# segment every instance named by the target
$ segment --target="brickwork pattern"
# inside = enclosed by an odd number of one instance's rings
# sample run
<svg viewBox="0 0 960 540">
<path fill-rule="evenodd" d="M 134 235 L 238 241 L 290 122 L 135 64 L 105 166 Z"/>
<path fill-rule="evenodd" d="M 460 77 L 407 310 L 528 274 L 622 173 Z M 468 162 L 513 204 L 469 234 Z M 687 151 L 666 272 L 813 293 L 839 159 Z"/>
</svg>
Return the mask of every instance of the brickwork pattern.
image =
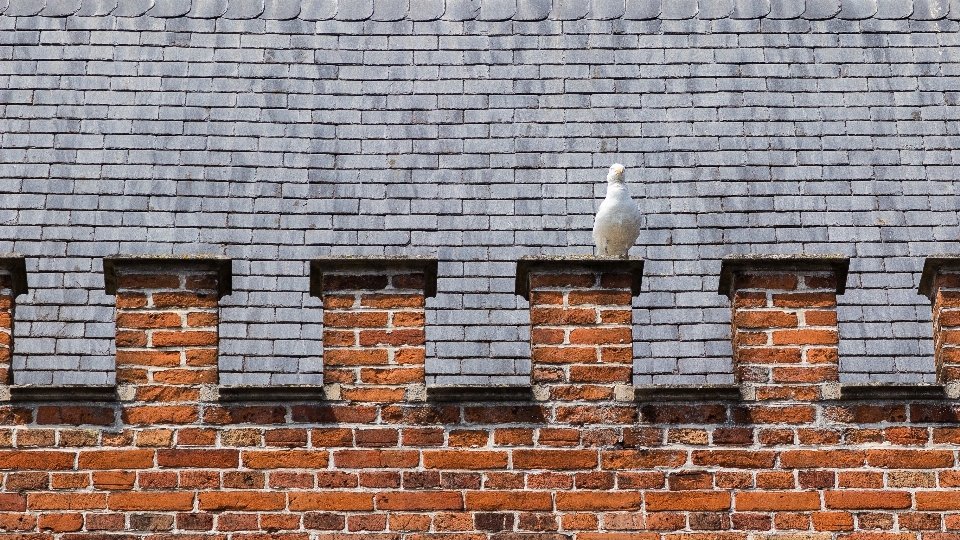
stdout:
<svg viewBox="0 0 960 540">
<path fill-rule="evenodd" d="M 481 1 L 479 21 L 472 2 L 455 2 L 462 10 L 433 1 L 393 2 L 419 15 L 387 21 L 352 16 L 340 6 L 382 6 L 392 2 L 289 2 L 332 9 L 324 21 L 280 12 L 254 1 L 137 2 L 53 1 L 13 0 L 0 8 L 0 136 L 0 251 L 26 254 L 32 291 L 19 299 L 15 369 L 25 384 L 109 383 L 114 369 L 113 299 L 101 292 L 100 257 L 112 254 L 222 254 L 236 260 L 234 294 L 223 299 L 220 373 L 229 384 L 320 384 L 322 312 L 308 291 L 307 259 L 326 254 L 434 254 L 441 260 L 438 297 L 428 301 L 427 371 L 429 383 L 526 383 L 529 379 L 528 306 L 512 293 L 513 262 L 523 255 L 591 253 L 591 219 L 603 195 L 603 174 L 613 162 L 623 163 L 646 222 L 634 254 L 648 260 L 643 293 L 634 301 L 635 379 L 638 384 L 729 383 L 732 379 L 728 300 L 715 294 L 721 257 L 733 253 L 842 253 L 852 258 L 847 294 L 840 299 L 841 380 L 934 382 L 931 310 L 915 291 L 924 256 L 960 252 L 957 192 L 960 31 L 952 3 L 927 1 L 625 2 L 623 7 L 660 4 L 645 19 L 559 16 L 600 2 L 522 2 L 547 9 L 491 21 L 483 12 L 512 2 Z M 734 5 L 736 16 L 707 19 Z"/>
<path fill-rule="evenodd" d="M 149 423 L 151 418 L 198 418 L 197 404 L 201 399 L 204 387 L 218 384 L 218 315 L 217 274 L 203 271 L 202 267 L 165 265 L 161 268 L 145 269 L 140 266 L 117 269 L 116 312 L 116 380 L 121 388 L 121 398 L 141 403 L 142 407 L 127 409 L 128 421 Z"/>
<path fill-rule="evenodd" d="M 614 398 L 614 385 L 632 385 L 632 367 L 633 361 L 631 291 L 632 276 L 628 273 L 578 272 L 571 270 L 562 273 L 530 271 L 530 299 L 532 384 L 543 389 L 543 398 L 555 400 L 609 400 Z"/>
<path fill-rule="evenodd" d="M 739 382 L 750 387 L 755 398 L 761 400 L 791 398 L 801 400 L 819 400 L 837 396 L 839 376 L 836 277 L 833 273 L 815 272 L 754 271 L 736 275 L 732 303 L 732 325 L 735 373 Z"/>
<path fill-rule="evenodd" d="M 390 273 L 325 273 L 323 279 L 324 363 L 324 383 L 338 385 L 341 399 L 359 402 L 397 402 L 424 398 L 425 392 L 425 316 L 424 273 L 401 269 Z"/>
<path fill-rule="evenodd" d="M 147 425 L 114 425 L 115 410 L 109 407 L 40 405 L 1 408 L 0 449 L 3 489 L 0 495 L 0 522 L 10 539 L 91 540 L 106 538 L 166 538 L 169 534 L 192 538 L 318 540 L 362 538 L 369 540 L 717 540 L 775 539 L 842 540 L 950 540 L 960 534 L 960 481 L 956 450 L 960 442 L 960 412 L 955 403 L 870 403 L 814 404 L 740 405 L 709 403 L 632 405 L 522 404 L 490 405 L 317 404 L 205 406 L 203 424 L 160 419 Z"/>
<path fill-rule="evenodd" d="M 933 300 L 934 335 L 934 346 L 936 353 L 936 365 L 938 380 L 946 384 L 957 385 L 960 381 L 960 273 L 955 270 L 942 272 L 936 277 L 935 286 L 935 296 Z"/>
<path fill-rule="evenodd" d="M 15 300 L 13 292 L 13 279 L 9 273 L 0 270 L 0 384 L 11 384 L 13 374 L 11 368 L 14 347 L 13 338 L 13 325 L 15 309 Z"/>
</svg>

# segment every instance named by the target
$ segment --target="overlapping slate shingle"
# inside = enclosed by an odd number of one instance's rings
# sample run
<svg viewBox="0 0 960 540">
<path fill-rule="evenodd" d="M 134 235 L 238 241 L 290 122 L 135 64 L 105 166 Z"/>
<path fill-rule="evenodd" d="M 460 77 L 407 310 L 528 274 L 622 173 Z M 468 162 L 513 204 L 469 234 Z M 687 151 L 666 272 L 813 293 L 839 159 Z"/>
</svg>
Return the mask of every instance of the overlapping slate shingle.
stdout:
<svg viewBox="0 0 960 540">
<path fill-rule="evenodd" d="M 203 18 L 286 20 L 297 18 L 307 21 L 336 19 L 346 21 L 392 21 L 401 20 L 428 21 L 443 18 L 456 21 L 475 20 L 495 21 L 584 20 L 609 20 L 613 19 L 642 20 L 659 19 L 668 20 L 768 19 L 779 20 L 804 19 L 813 21 L 835 19 L 860 20 L 874 18 L 885 20 L 909 18 L 920 21 L 933 21 L 948 18 L 960 21 L 960 0 L 596 0 L 589 2 L 569 0 L 220 0 L 1 0 L 0 13 L 9 17 L 41 17 L 94 16 L 170 18 L 174 17 Z"/>
<path fill-rule="evenodd" d="M 932 381 L 930 306 L 915 291 L 924 256 L 960 250 L 956 175 L 960 162 L 960 59 L 956 4 L 859 0 L 791 2 L 759 0 L 662 2 L 635 0 L 555 4 L 546 0 L 463 2 L 458 16 L 441 0 L 379 0 L 355 3 L 200 0 L 185 1 L 83 0 L 74 15 L 70 1 L 11 2 L 0 22 L 0 251 L 26 254 L 32 292 L 18 302 L 16 382 L 46 384 L 112 381 L 112 298 L 102 293 L 101 257 L 113 254 L 222 254 L 234 258 L 234 294 L 224 298 L 221 369 L 224 383 L 318 383 L 322 369 L 320 304 L 307 294 L 307 259 L 328 254 L 432 254 L 440 259 L 439 294 L 427 304 L 430 382 L 525 382 L 529 366 L 527 306 L 513 294 L 513 261 L 524 255 L 591 253 L 590 229 L 609 163 L 625 163 L 646 225 L 633 254 L 647 258 L 643 292 L 635 301 L 636 372 L 639 383 L 730 382 L 729 303 L 716 292 L 720 258 L 731 253 L 841 253 L 852 257 L 851 275 L 839 309 L 843 380 Z"/>
</svg>

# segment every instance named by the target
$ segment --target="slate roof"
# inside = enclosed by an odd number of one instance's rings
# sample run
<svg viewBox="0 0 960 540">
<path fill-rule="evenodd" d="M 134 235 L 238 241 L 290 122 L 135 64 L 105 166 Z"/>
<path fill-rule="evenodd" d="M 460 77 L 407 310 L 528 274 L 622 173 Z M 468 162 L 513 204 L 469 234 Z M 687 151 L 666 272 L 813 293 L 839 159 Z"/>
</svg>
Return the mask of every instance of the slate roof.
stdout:
<svg viewBox="0 0 960 540">
<path fill-rule="evenodd" d="M 440 19 L 454 21 L 504 21 L 577 20 L 586 19 L 603 20 L 624 19 L 628 20 L 743 19 L 791 19 L 824 20 L 835 18 L 850 20 L 877 19 L 960 20 L 960 0 L 240 0 L 239 0 L 3 0 L 0 4 L 0 13 L 15 17 L 64 17 L 73 15 L 88 17 L 138 17 L 249 20 L 249 19 L 323 21 L 327 20 L 354 21 L 431 21 Z"/>
<path fill-rule="evenodd" d="M 728 299 L 716 293 L 722 256 L 734 253 L 839 253 L 851 257 L 850 275 L 839 312 L 843 381 L 933 380 L 930 306 L 916 291 L 925 255 L 960 252 L 957 189 L 960 137 L 960 40 L 957 1 L 777 1 L 670 1 L 663 10 L 648 2 L 541 2 L 436 2 L 432 0 L 324 2 L 176 1 L 0 0 L 0 251 L 26 254 L 31 292 L 19 299 L 15 365 L 17 383 L 110 382 L 112 377 L 112 299 L 102 291 L 101 257 L 116 254 L 217 254 L 234 259 L 233 294 L 223 299 L 221 368 L 224 383 L 317 383 L 322 366 L 320 302 L 309 296 L 308 259 L 331 254 L 437 255 L 440 261 L 437 297 L 428 301 L 430 382 L 525 382 L 529 364 L 527 305 L 514 294 L 514 262 L 523 255 L 592 253 L 590 230 L 610 163 L 623 163 L 646 222 L 634 255 L 647 259 L 642 293 L 635 299 L 636 381 L 641 384 L 731 382 Z"/>
</svg>

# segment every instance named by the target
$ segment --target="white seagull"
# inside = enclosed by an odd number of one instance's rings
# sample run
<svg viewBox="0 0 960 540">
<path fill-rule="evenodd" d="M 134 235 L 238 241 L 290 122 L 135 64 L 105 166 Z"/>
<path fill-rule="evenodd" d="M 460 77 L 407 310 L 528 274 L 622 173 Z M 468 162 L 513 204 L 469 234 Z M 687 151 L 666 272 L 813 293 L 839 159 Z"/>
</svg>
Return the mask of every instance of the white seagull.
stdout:
<svg viewBox="0 0 960 540">
<path fill-rule="evenodd" d="M 634 244 L 640 233 L 641 215 L 624 182 L 624 166 L 620 164 L 615 164 L 610 167 L 607 177 L 608 186 L 606 196 L 600 206 L 596 216 L 592 235 L 601 256 L 626 258 L 629 250 Z"/>
</svg>

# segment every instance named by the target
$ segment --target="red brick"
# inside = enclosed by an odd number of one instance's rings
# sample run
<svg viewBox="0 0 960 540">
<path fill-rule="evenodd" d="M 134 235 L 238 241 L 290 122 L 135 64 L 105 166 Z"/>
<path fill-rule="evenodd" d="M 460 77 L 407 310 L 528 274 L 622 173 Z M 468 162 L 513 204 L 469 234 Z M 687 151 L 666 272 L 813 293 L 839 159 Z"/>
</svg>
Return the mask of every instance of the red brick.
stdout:
<svg viewBox="0 0 960 540">
<path fill-rule="evenodd" d="M 57 513 L 53 514 L 45 514 L 40 516 L 37 523 L 38 528 L 42 531 L 63 532 L 72 532 L 77 531 L 83 528 L 83 515 L 78 513 Z"/>
<path fill-rule="evenodd" d="M 960 510 L 960 498 L 957 491 L 917 491 L 915 495 L 916 499 L 916 510 L 922 510 L 942 511 L 947 510 Z"/>
<path fill-rule="evenodd" d="M 596 451 L 582 450 L 513 450 L 513 464 L 516 469 L 544 469 L 553 470 L 590 469 L 596 467 L 598 463 L 598 455 Z"/>
<path fill-rule="evenodd" d="M 152 468 L 154 464 L 154 450 L 102 450 L 98 451 L 80 451 L 78 465 L 79 469 L 137 469 Z"/>
<path fill-rule="evenodd" d="M 782 467 L 787 468 L 855 468 L 864 466 L 865 455 L 863 451 L 855 450 L 797 450 L 795 451 L 785 451 L 780 454 L 780 462 Z"/>
<path fill-rule="evenodd" d="M 584 288 L 593 287 L 596 282 L 596 275 L 591 273 L 581 274 L 568 273 L 558 274 L 534 274 L 529 275 L 529 289 L 542 288 Z"/>
<path fill-rule="evenodd" d="M 529 511 L 551 511 L 553 507 L 553 501 L 550 493 L 546 492 L 526 491 L 488 491 L 467 491 L 465 495 L 465 510 L 497 511 L 512 510 Z"/>
<path fill-rule="evenodd" d="M 912 504 L 910 492 L 895 491 L 891 490 L 873 491 L 839 490 L 838 491 L 824 491 L 824 500 L 826 508 L 835 509 L 853 509 L 858 510 L 881 509 L 903 509 L 910 508 Z"/>
<path fill-rule="evenodd" d="M 360 298 L 360 305 L 366 307 L 392 309 L 409 308 L 422 308 L 425 304 L 424 296 L 421 294 L 363 294 Z M 354 301 L 352 296 L 349 297 L 349 304 L 336 307 L 352 307 Z M 331 307 L 324 305 L 329 309 Z"/>
<path fill-rule="evenodd" d="M 422 329 L 395 329 L 393 330 L 361 330 L 359 337 L 359 345 L 364 346 L 383 345 L 398 346 L 423 345 L 425 342 L 425 331 Z"/>
<path fill-rule="evenodd" d="M 116 286 L 118 290 L 125 289 L 176 289 L 180 288 L 180 276 L 168 274 L 118 274 L 116 277 Z"/>
<path fill-rule="evenodd" d="M 181 327 L 183 323 L 180 314 L 171 312 L 156 312 L 152 313 L 130 312 L 122 312 L 117 314 L 116 319 L 116 328 L 177 328 Z"/>
<path fill-rule="evenodd" d="M 376 503 L 378 510 L 427 511 L 450 510 L 463 510 L 463 498 L 461 493 L 452 491 L 437 491 L 435 492 L 381 492 L 376 495 Z"/>
<path fill-rule="evenodd" d="M 832 307 L 836 306 L 836 294 L 831 292 L 823 292 L 819 293 L 805 293 L 773 294 L 773 304 L 775 307 L 796 308 L 825 307 Z"/>
<path fill-rule="evenodd" d="M 775 364 L 789 363 L 793 364 L 802 362 L 802 353 L 800 348 L 790 347 L 738 347 L 735 352 L 737 362 L 741 364 Z"/>
<path fill-rule="evenodd" d="M 497 451 L 475 451 L 437 450 L 437 451 L 423 451 L 423 464 L 427 469 L 462 470 L 505 469 L 508 464 L 508 457 L 507 452 Z"/>
<path fill-rule="evenodd" d="M 773 332 L 772 336 L 774 345 L 784 345 L 788 344 L 805 345 L 830 345 L 839 343 L 838 332 L 831 330 L 781 330 Z"/>
<path fill-rule="evenodd" d="M 364 365 L 386 365 L 389 361 L 388 352 L 384 349 L 328 349 L 324 351 L 323 360 L 325 365 L 345 365 L 349 366 Z"/>
<path fill-rule="evenodd" d="M 596 328 L 576 328 L 571 331 L 569 337 L 570 344 L 627 344 L 632 343 L 632 330 L 628 327 L 600 327 Z"/>
<path fill-rule="evenodd" d="M 294 492 L 290 493 L 290 511 L 297 512 L 308 510 L 317 510 L 327 512 L 360 512 L 373 510 L 373 493 L 335 492 L 331 491 L 319 493 L 300 493 Z"/>
<path fill-rule="evenodd" d="M 854 529 L 854 525 L 853 516 L 847 512 L 816 512 L 811 515 L 814 529 L 818 531 L 848 531 Z"/>
<path fill-rule="evenodd" d="M 157 308 L 191 308 L 196 307 L 201 308 L 206 307 L 213 308 L 218 306 L 217 294 L 198 293 L 190 292 L 171 292 L 169 293 L 156 293 L 152 294 L 153 305 Z"/>
<path fill-rule="evenodd" d="M 871 466 L 885 468 L 908 468 L 912 469 L 935 468 L 948 468 L 954 466 L 954 455 L 952 451 L 946 450 L 868 450 L 867 455 L 867 463 Z"/>
<path fill-rule="evenodd" d="M 244 467 L 255 469 L 298 468 L 326 468 L 330 457 L 328 451 L 306 450 L 275 450 L 273 451 L 243 451 L 242 458 Z"/>
<path fill-rule="evenodd" d="M 389 315 L 386 311 L 359 312 L 355 311 L 341 312 L 326 310 L 323 315 L 323 324 L 330 327 L 349 328 L 375 328 L 387 326 Z"/>
<path fill-rule="evenodd" d="M 71 452 L 43 451 L 19 450 L 0 451 L 0 469 L 29 470 L 67 470 L 73 468 L 75 453 Z"/>
<path fill-rule="evenodd" d="M 575 492 L 560 492 L 556 494 L 556 505 L 558 511 L 639 511 L 642 506 L 642 498 L 640 492 L 613 492 L 591 491 L 577 491 Z"/>
<path fill-rule="evenodd" d="M 691 456 L 692 462 L 697 465 L 706 466 L 712 466 L 730 468 L 773 468 L 776 458 L 775 452 L 761 451 L 747 451 L 731 450 L 701 451 L 693 451 Z"/>
<path fill-rule="evenodd" d="M 647 492 L 644 497 L 645 501 L 645 510 L 649 512 L 656 511 L 726 511 L 731 509 L 731 497 L 729 492 L 722 492 L 706 491 L 700 492 L 689 491 L 685 492 Z"/>
<path fill-rule="evenodd" d="M 406 468 L 418 466 L 420 459 L 419 452 L 407 450 L 343 450 L 334 452 L 334 463 L 336 467 L 352 469 L 357 468 Z"/>
<path fill-rule="evenodd" d="M 587 304 L 608 306 L 613 305 L 624 306 L 628 306 L 632 304 L 632 295 L 630 291 L 614 290 L 575 290 L 568 293 L 567 300 L 569 305 L 582 305 Z"/>
<path fill-rule="evenodd" d="M 774 310 L 768 311 L 749 311 L 745 310 L 736 312 L 735 321 L 735 325 L 739 328 L 747 328 L 751 329 L 764 328 L 793 328 L 798 326 L 798 316 L 794 313 L 788 313 L 781 311 Z"/>
<path fill-rule="evenodd" d="M 170 449 L 170 450 L 157 450 L 157 464 L 161 467 L 186 467 L 209 468 L 235 468 L 239 466 L 239 451 L 235 449 Z"/>
<path fill-rule="evenodd" d="M 206 492 L 198 494 L 198 509 L 208 511 L 259 511 L 282 510 L 286 507 L 286 497 L 285 493 L 256 491 L 249 492 L 237 491 L 226 491 L 224 492 Z"/>
<path fill-rule="evenodd" d="M 152 338 L 152 345 L 155 347 L 186 347 L 209 346 L 217 345 L 218 341 L 218 336 L 216 332 L 200 331 L 184 331 L 180 332 L 154 331 Z"/>
<path fill-rule="evenodd" d="M 760 274 L 744 273 L 735 275 L 734 286 L 735 290 L 748 289 L 779 290 L 796 290 L 798 283 L 798 277 L 794 274 Z"/>
<path fill-rule="evenodd" d="M 534 363 L 553 364 L 585 364 L 597 362 L 597 349 L 594 347 L 551 347 L 535 346 L 532 350 L 532 360 Z"/>
<path fill-rule="evenodd" d="M 788 511 L 819 510 L 821 505 L 819 493 L 814 491 L 799 492 L 793 491 L 783 492 L 738 492 L 735 497 L 735 506 L 737 511 Z"/>
<path fill-rule="evenodd" d="M 107 505 L 107 494 L 101 493 L 31 493 L 28 500 L 31 510 L 99 510 L 106 509 Z M 192 502 L 192 494 L 187 494 L 191 500 Z M 116 493 L 112 495 L 124 495 L 121 493 Z"/>
</svg>

